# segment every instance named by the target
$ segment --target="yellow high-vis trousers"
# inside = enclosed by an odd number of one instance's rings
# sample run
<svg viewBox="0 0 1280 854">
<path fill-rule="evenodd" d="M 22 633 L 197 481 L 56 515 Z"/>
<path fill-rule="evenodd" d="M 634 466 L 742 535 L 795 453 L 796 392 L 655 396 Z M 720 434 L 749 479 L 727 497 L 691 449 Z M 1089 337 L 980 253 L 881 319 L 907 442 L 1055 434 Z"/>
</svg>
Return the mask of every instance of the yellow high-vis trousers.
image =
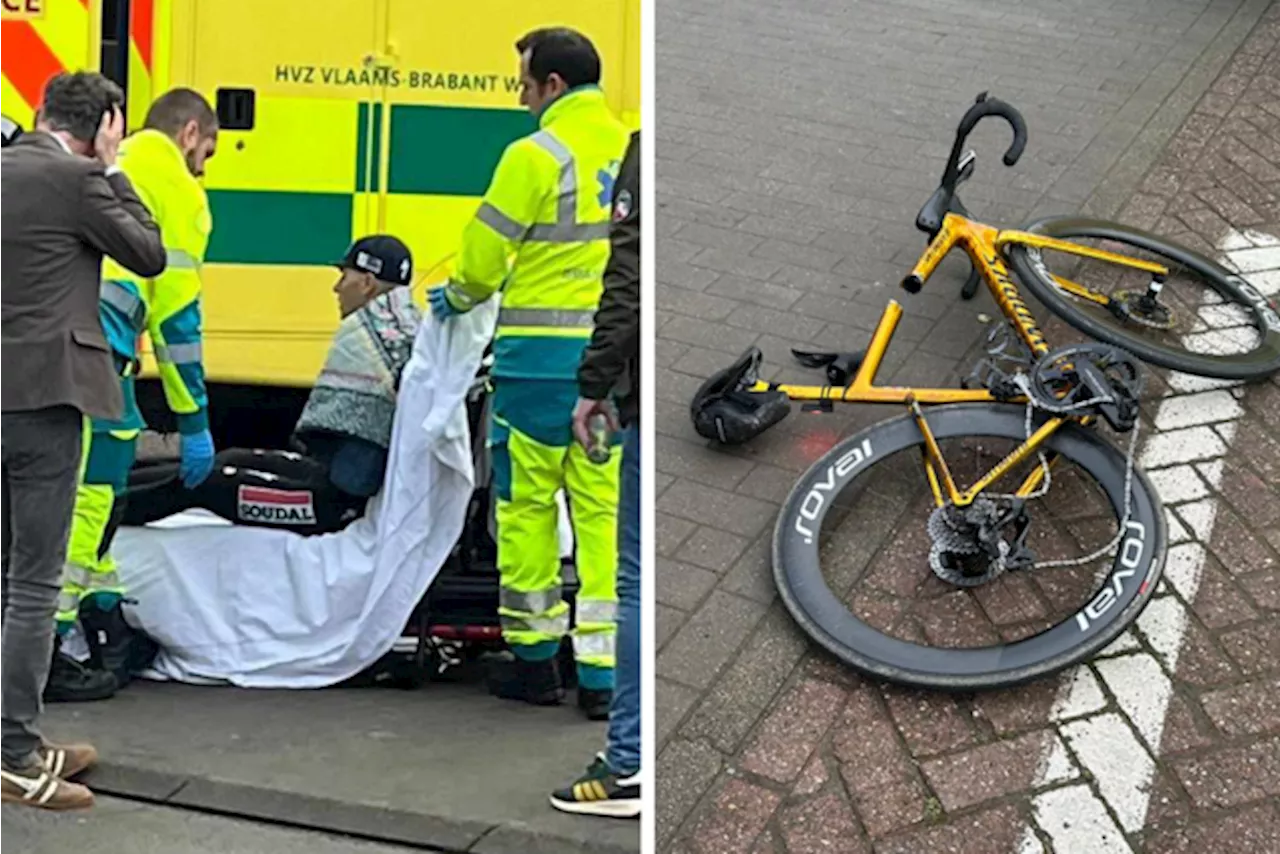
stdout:
<svg viewBox="0 0 1280 854">
<path fill-rule="evenodd" d="M 571 436 L 571 411 L 576 398 L 576 384 L 564 381 L 496 380 L 489 443 L 492 454 L 497 527 L 498 567 L 501 577 L 499 612 L 505 640 L 518 656 L 534 660 L 552 657 L 569 628 L 569 605 L 563 600 L 560 555 L 558 491 L 565 491 L 576 546 L 575 561 L 579 582 L 573 643 L 580 684 L 593 689 L 612 688 L 616 636 L 617 516 L 621 454 L 615 449 L 607 463 L 595 465 Z"/>
<path fill-rule="evenodd" d="M 125 490 L 135 454 L 138 429 L 99 432 L 86 430 L 87 443 L 82 478 L 77 491 L 66 560 L 55 619 L 63 632 L 77 621 L 82 600 L 91 596 L 99 595 L 118 600 L 124 593 L 115 563 L 109 552 L 110 539 L 114 531 L 112 520 L 119 494 Z"/>
</svg>

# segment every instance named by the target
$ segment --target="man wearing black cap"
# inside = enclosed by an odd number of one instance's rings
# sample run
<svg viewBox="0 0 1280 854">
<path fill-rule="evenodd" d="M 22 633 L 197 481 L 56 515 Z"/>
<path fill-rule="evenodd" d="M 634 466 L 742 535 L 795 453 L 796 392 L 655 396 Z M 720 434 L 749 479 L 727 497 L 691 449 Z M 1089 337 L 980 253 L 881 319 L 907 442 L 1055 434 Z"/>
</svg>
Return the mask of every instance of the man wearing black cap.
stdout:
<svg viewBox="0 0 1280 854">
<path fill-rule="evenodd" d="M 322 369 L 294 431 L 292 451 L 231 448 L 217 454 L 213 474 L 194 490 L 183 489 L 173 462 L 140 466 L 132 474 L 123 524 L 142 525 L 199 506 L 238 524 L 281 528 L 307 534 L 335 531 L 360 515 L 366 500 L 380 489 L 385 474 L 400 375 L 410 357 L 422 313 L 411 299 L 412 259 L 406 244 L 389 235 L 374 235 L 357 240 L 336 265 L 342 273 L 334 287 L 342 317 Z"/>
</svg>

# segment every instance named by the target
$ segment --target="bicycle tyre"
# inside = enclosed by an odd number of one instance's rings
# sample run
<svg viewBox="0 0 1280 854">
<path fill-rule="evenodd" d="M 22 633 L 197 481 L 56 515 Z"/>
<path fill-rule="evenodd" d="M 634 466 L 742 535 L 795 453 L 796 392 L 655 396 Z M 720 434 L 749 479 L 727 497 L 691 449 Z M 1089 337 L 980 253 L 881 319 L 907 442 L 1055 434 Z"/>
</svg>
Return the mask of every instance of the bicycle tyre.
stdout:
<svg viewBox="0 0 1280 854">
<path fill-rule="evenodd" d="M 1131 244 L 1173 259 L 1196 273 L 1222 297 L 1252 313 L 1260 336 L 1260 344 L 1251 352 L 1234 355 L 1201 354 L 1163 345 L 1137 334 L 1129 334 L 1108 323 L 1101 322 L 1084 310 L 1075 298 L 1057 288 L 1037 259 L 1039 253 L 1026 246 L 1015 244 L 1009 246 L 1006 253 L 1020 281 L 1051 311 L 1077 329 L 1097 339 L 1124 348 L 1143 360 L 1157 366 L 1199 376 L 1226 380 L 1247 381 L 1261 379 L 1280 371 L 1280 315 L 1264 296 L 1240 277 L 1213 260 L 1189 248 L 1144 231 L 1116 223 L 1070 216 L 1053 216 L 1037 220 L 1023 230 L 1058 239 L 1085 238 L 1110 239 Z"/>
<path fill-rule="evenodd" d="M 1023 639 L 993 646 L 944 650 L 890 637 L 861 620 L 829 589 L 820 564 L 821 523 L 843 489 L 874 470 L 877 463 L 924 442 L 914 419 L 908 415 L 875 424 L 839 443 L 801 476 L 784 504 L 775 527 L 773 542 L 774 581 L 787 610 L 807 635 L 849 666 L 868 676 L 911 687 L 948 691 L 974 691 L 1009 687 L 1038 679 L 1083 661 L 1112 643 L 1137 618 L 1154 592 L 1164 567 L 1167 539 L 1163 508 L 1153 487 L 1139 468 L 1134 470 L 1129 531 L 1134 532 L 1121 543 L 1109 573 L 1084 606 L 1053 627 Z M 1091 430 L 1073 424 L 1064 424 L 1046 443 L 1046 449 L 1055 451 L 1087 471 L 1107 496 L 1117 520 L 1123 515 L 1126 456 Z M 968 403 L 930 407 L 925 414 L 937 439 L 994 437 L 1025 440 L 1025 410 L 1017 405 Z"/>
</svg>

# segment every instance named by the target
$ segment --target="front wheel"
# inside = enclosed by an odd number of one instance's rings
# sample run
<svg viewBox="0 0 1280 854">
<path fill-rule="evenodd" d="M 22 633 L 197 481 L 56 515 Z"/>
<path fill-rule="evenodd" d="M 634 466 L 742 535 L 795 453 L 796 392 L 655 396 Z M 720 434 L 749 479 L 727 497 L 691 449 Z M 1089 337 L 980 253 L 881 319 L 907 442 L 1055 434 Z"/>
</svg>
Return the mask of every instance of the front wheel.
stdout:
<svg viewBox="0 0 1280 854">
<path fill-rule="evenodd" d="M 1043 450 L 1053 458 L 1044 494 L 1026 502 L 1025 542 L 1037 556 L 1034 564 L 1007 569 L 977 583 L 972 576 L 948 581 L 934 563 L 936 507 L 923 462 L 924 437 L 912 416 L 879 423 L 839 443 L 804 474 L 783 506 L 774 533 L 773 564 L 776 587 L 793 618 L 812 639 L 860 672 L 887 681 L 922 688 L 963 691 L 1005 687 L 1037 679 L 1084 660 L 1110 644 L 1135 620 L 1155 590 L 1165 560 L 1166 534 L 1161 504 L 1144 474 L 1130 467 L 1126 455 L 1090 430 L 1068 422 L 1051 435 Z M 1012 405 L 962 404 L 927 408 L 924 415 L 960 488 L 977 480 L 1027 438 L 1026 410 Z M 992 498 L 1013 492 L 1039 462 L 1032 459 L 991 486 Z"/>
<path fill-rule="evenodd" d="M 1026 231 L 1163 265 L 1170 270 L 1155 299 L 1147 298 L 1153 275 L 1135 269 L 1063 252 L 1011 243 L 1005 252 L 1020 281 L 1050 310 L 1081 331 L 1097 339 L 1126 349 L 1151 364 L 1185 373 L 1226 380 L 1256 380 L 1280 371 L 1280 312 L 1258 288 L 1215 261 L 1167 239 L 1117 223 L 1074 217 L 1047 217 L 1027 226 Z"/>
</svg>

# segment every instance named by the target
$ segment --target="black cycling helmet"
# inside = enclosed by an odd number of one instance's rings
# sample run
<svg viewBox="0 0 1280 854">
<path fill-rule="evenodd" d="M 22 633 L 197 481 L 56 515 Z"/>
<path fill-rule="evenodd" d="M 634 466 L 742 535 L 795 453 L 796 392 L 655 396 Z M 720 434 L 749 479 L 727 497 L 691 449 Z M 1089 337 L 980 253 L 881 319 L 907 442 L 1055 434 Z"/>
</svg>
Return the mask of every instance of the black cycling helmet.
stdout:
<svg viewBox="0 0 1280 854">
<path fill-rule="evenodd" d="M 23 133 L 22 127 L 15 121 L 7 116 L 0 116 L 0 131 L 2 131 L 2 139 L 0 139 L 0 147 L 7 147 L 17 140 Z"/>
<path fill-rule="evenodd" d="M 774 390 L 764 391 L 747 391 L 755 383 L 762 354 L 758 348 L 752 346 L 731 366 L 715 373 L 699 388 L 691 403 L 691 412 L 695 428 L 699 435 L 729 445 L 741 444 L 757 436 L 786 417 L 790 410 L 789 399 L 784 392 Z"/>
</svg>

